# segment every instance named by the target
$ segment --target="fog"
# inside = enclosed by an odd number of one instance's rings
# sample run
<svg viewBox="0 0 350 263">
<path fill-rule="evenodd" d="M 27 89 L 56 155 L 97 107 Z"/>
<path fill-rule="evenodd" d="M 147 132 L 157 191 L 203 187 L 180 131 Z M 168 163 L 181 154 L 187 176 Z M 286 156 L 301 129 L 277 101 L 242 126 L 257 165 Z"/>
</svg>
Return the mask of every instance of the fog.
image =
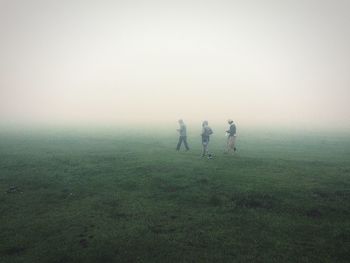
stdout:
<svg viewBox="0 0 350 263">
<path fill-rule="evenodd" d="M 348 103 L 350 96 L 350 2 L 344 0 L 228 1 L 75 1 L 0 0 L 0 116 L 2 124 L 19 123 L 66 124 L 165 123 L 176 122 L 179 117 L 191 123 L 199 123 L 204 119 L 217 123 L 225 122 L 228 117 L 240 125 L 269 125 L 277 127 L 350 128 L 350 110 Z"/>
</svg>

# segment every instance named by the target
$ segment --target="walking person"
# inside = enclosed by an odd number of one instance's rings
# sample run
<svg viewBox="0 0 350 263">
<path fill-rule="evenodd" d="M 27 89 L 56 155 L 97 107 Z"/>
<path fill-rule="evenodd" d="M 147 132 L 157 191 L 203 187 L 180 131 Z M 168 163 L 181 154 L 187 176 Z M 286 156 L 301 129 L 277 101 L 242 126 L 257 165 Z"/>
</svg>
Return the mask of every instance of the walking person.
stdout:
<svg viewBox="0 0 350 263">
<path fill-rule="evenodd" d="M 208 146 L 210 138 L 210 135 L 214 133 L 210 127 L 209 128 L 208 121 L 203 121 L 202 126 L 202 131 L 201 135 L 202 139 L 202 144 L 203 148 L 202 153 L 202 157 L 205 157 L 207 154 L 207 158 L 210 159 L 212 158 L 212 154 L 209 151 Z"/>
<path fill-rule="evenodd" d="M 227 146 L 226 153 L 232 153 L 236 151 L 237 150 L 235 146 L 236 138 L 236 126 L 233 121 L 234 120 L 229 119 L 228 122 L 228 123 L 230 126 L 228 130 L 226 132 L 228 136 L 227 141 Z"/>
<path fill-rule="evenodd" d="M 187 141 L 187 132 L 186 125 L 185 125 L 183 120 L 181 118 L 178 122 L 180 126 L 180 128 L 176 130 L 179 132 L 179 140 L 177 145 L 176 150 L 179 151 L 182 143 L 183 142 L 185 146 L 187 152 L 189 149 L 189 147 Z"/>
</svg>

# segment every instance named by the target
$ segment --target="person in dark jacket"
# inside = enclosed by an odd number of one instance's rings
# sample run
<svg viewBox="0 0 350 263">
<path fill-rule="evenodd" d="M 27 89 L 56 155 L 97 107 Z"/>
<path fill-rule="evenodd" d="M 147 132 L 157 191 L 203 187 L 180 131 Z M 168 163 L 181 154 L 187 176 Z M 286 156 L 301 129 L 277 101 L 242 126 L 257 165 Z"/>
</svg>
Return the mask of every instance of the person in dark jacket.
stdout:
<svg viewBox="0 0 350 263">
<path fill-rule="evenodd" d="M 226 153 L 235 152 L 237 150 L 235 146 L 236 138 L 236 126 L 232 120 L 230 119 L 229 118 L 228 123 L 230 126 L 228 130 L 226 132 L 228 136 L 227 143 L 227 148 Z"/>
<path fill-rule="evenodd" d="M 210 138 L 210 135 L 214 133 L 213 132 L 212 130 L 208 125 L 208 121 L 203 121 L 202 126 L 202 131 L 201 135 L 202 139 L 202 144 L 203 148 L 202 153 L 202 157 L 206 156 L 207 154 L 208 159 L 211 159 L 213 154 L 209 153 L 208 146 Z"/>
<path fill-rule="evenodd" d="M 179 151 L 182 143 L 183 142 L 185 146 L 187 152 L 189 149 L 189 147 L 187 141 L 187 134 L 186 125 L 185 125 L 183 120 L 181 118 L 178 122 L 180 126 L 180 128 L 176 130 L 179 132 L 179 140 L 177 145 L 176 150 Z"/>
</svg>

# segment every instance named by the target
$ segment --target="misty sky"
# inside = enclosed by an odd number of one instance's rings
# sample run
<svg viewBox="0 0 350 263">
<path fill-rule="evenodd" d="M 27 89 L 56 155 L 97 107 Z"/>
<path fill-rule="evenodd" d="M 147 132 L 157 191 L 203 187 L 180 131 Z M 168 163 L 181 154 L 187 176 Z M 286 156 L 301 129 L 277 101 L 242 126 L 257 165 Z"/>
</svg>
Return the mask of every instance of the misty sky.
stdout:
<svg viewBox="0 0 350 263">
<path fill-rule="evenodd" d="M 297 0 L 185 1 L 101 1 L 0 0 L 0 117 L 2 122 L 79 123 L 170 122 L 182 118 L 188 121 L 200 121 L 204 119 L 219 122 L 232 118 L 241 125 L 319 126 L 350 127 L 350 0 Z"/>
</svg>

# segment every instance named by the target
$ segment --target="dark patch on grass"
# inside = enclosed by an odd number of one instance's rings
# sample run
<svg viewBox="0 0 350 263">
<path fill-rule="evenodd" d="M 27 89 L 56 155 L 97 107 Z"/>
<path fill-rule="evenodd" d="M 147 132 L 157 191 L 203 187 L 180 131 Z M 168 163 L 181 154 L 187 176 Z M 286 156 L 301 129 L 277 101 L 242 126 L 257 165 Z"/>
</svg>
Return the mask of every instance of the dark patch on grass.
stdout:
<svg viewBox="0 0 350 263">
<path fill-rule="evenodd" d="M 170 185 L 171 186 L 168 186 L 162 187 L 162 191 L 163 190 L 166 192 L 172 192 L 170 193 L 177 192 L 179 189 L 179 187 Z"/>
<path fill-rule="evenodd" d="M 9 248 L 4 251 L 4 255 L 12 256 L 17 255 L 19 255 L 23 253 L 26 249 L 24 247 L 20 246 L 14 246 Z"/>
<path fill-rule="evenodd" d="M 106 199 L 108 200 L 104 200 L 100 203 L 104 206 L 106 206 L 114 209 L 115 208 L 121 207 L 120 206 L 120 204 L 118 200 L 114 199 Z"/>
<path fill-rule="evenodd" d="M 171 233 L 176 231 L 176 228 L 169 225 L 165 223 L 158 223 L 160 224 L 150 225 L 149 224 L 148 228 L 151 232 L 156 234 Z"/>
<path fill-rule="evenodd" d="M 122 206 L 122 205 L 119 200 L 115 199 L 107 199 L 109 200 L 102 201 L 100 205 L 97 208 L 98 210 L 107 215 L 108 215 L 108 217 L 115 219 L 129 218 L 134 214 L 130 213 L 126 213 L 124 212 L 126 208 Z"/>
<path fill-rule="evenodd" d="M 104 252 L 109 254 L 99 254 L 93 255 L 89 262 L 106 262 L 104 263 L 111 262 L 117 262 L 115 258 L 116 253 L 111 250 L 107 252 Z M 122 261 L 127 262 L 136 262 L 135 260 L 131 261 L 125 259 Z"/>
<path fill-rule="evenodd" d="M 117 218 L 128 218 L 132 216 L 133 215 L 121 212 L 116 211 L 111 213 L 111 217 L 116 219 Z"/>
<path fill-rule="evenodd" d="M 315 197 L 323 199 L 332 201 L 337 200 L 342 200 L 346 201 L 350 200 L 350 192 L 348 191 L 336 191 L 332 192 L 322 191 L 314 191 L 313 194 Z"/>
<path fill-rule="evenodd" d="M 88 247 L 88 243 L 87 239 L 81 239 L 80 238 L 79 243 L 82 248 L 87 248 Z"/>
<path fill-rule="evenodd" d="M 206 178 L 202 178 L 197 181 L 197 182 L 201 184 L 208 184 L 209 182 L 210 181 Z"/>
<path fill-rule="evenodd" d="M 276 198 L 269 194 L 259 193 L 235 193 L 232 197 L 231 199 L 233 206 L 242 207 L 242 208 L 261 209 L 271 209 L 275 206 L 276 202 Z"/>
<path fill-rule="evenodd" d="M 157 188 L 155 189 L 160 190 L 163 192 L 169 193 L 173 193 L 177 192 L 181 190 L 187 189 L 190 186 L 179 185 L 172 182 L 170 182 L 166 180 L 161 177 L 154 177 L 152 181 L 152 184 Z"/>
<path fill-rule="evenodd" d="M 162 232 L 163 230 L 162 226 L 163 227 L 161 224 L 156 224 L 158 225 L 150 225 L 148 226 L 149 230 L 153 233 L 156 233 L 157 234 Z"/>
<path fill-rule="evenodd" d="M 170 219 L 172 218 L 168 216 L 164 216 L 166 217 L 159 218 L 156 220 L 154 220 L 151 218 L 146 219 L 146 223 L 148 228 L 150 232 L 157 234 L 169 233 L 174 232 L 177 230 L 174 224 L 175 223 L 174 219 L 176 218 Z"/>
<path fill-rule="evenodd" d="M 138 184 L 136 182 L 130 181 L 126 181 L 128 182 L 124 182 L 120 183 L 121 188 L 125 190 L 132 191 L 137 190 L 138 188 Z"/>
<path fill-rule="evenodd" d="M 313 195 L 317 197 L 322 198 L 324 199 L 329 198 L 329 193 L 320 191 L 316 191 L 312 193 L 314 194 Z"/>
<path fill-rule="evenodd" d="M 312 210 L 308 210 L 306 213 L 306 217 L 307 216 L 311 218 L 317 219 L 321 218 L 322 214 L 318 209 L 310 209 Z"/>
<path fill-rule="evenodd" d="M 72 262 L 71 258 L 65 255 L 62 256 L 62 257 L 54 261 L 54 263 L 63 263 Z"/>
<path fill-rule="evenodd" d="M 345 229 L 345 231 L 340 233 L 335 236 L 335 239 L 343 243 L 346 242 L 346 243 L 350 243 L 350 231 L 346 231 Z"/>
<path fill-rule="evenodd" d="M 220 196 L 213 194 L 215 195 L 210 196 L 209 200 L 209 204 L 213 206 L 221 206 L 223 204 L 223 200 L 220 197 Z"/>
</svg>

